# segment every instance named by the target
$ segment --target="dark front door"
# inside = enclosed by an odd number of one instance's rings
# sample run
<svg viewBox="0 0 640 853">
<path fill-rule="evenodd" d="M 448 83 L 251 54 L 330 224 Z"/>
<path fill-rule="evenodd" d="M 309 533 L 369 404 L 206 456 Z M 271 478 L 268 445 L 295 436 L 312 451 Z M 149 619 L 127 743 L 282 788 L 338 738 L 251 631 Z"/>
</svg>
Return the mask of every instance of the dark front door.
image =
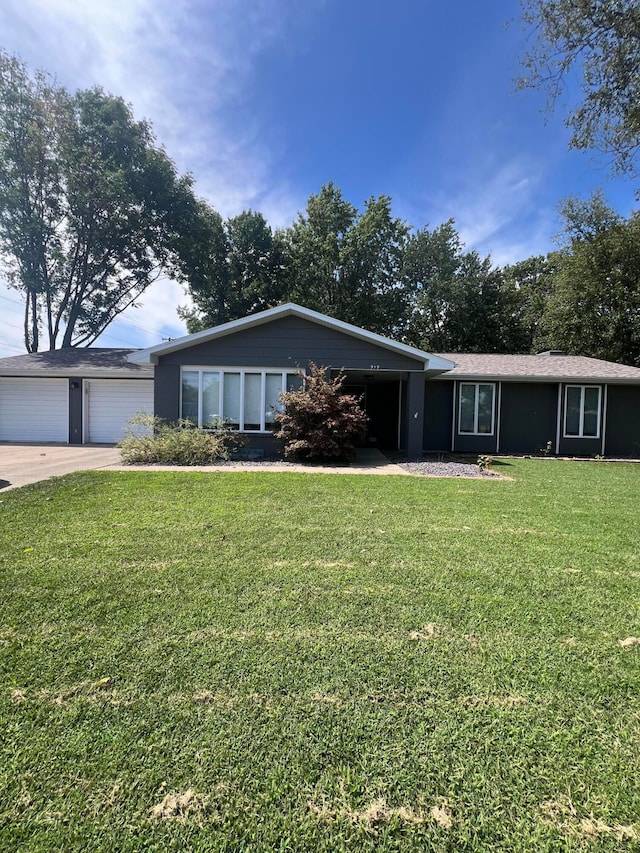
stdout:
<svg viewBox="0 0 640 853">
<path fill-rule="evenodd" d="M 368 382 L 364 385 L 344 385 L 344 393 L 362 397 L 362 404 L 368 417 L 367 430 L 365 445 L 375 447 L 384 450 L 398 450 L 399 382 L 395 381 L 376 381 Z"/>
</svg>

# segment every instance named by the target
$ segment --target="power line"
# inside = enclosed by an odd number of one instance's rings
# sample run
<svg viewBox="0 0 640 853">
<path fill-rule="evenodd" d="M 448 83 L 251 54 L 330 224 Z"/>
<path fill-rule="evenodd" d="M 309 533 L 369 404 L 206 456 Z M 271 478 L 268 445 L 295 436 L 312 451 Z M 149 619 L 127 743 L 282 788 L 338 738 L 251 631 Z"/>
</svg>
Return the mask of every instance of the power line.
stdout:
<svg viewBox="0 0 640 853">
<path fill-rule="evenodd" d="M 131 326 L 141 331 L 149 332 L 162 338 L 163 331 L 140 323 L 137 323 L 126 317 L 117 316 L 110 322 L 114 322 L 118 321 Z M 22 303 L 1 294 L 0 293 L 0 298 L 15 305 L 22 307 Z M 122 339 L 119 339 L 122 343 Z"/>
<path fill-rule="evenodd" d="M 17 352 L 22 354 L 23 350 L 19 347 L 17 347 L 14 345 L 4 341 L 0 341 L 0 346 L 2 346 L 8 349 L 13 350 Z"/>
<path fill-rule="evenodd" d="M 4 299 L 4 300 L 12 303 L 21 307 L 22 307 L 22 303 L 16 300 L 11 299 L 1 294 L 0 295 L 0 299 Z"/>
</svg>

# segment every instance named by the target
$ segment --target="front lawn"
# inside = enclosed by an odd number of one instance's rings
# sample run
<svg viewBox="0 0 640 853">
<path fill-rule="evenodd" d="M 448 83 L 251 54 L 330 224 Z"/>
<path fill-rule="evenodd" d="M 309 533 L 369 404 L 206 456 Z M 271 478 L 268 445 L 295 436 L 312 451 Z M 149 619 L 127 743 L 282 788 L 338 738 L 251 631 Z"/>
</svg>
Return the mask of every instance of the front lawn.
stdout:
<svg viewBox="0 0 640 853">
<path fill-rule="evenodd" d="M 0 494 L 0 849 L 25 851 L 314 850 L 609 850 L 640 849 L 640 641 L 640 524 L 640 465 L 533 460 L 504 462 L 498 469 L 513 481 L 276 473 L 85 473 Z"/>
</svg>

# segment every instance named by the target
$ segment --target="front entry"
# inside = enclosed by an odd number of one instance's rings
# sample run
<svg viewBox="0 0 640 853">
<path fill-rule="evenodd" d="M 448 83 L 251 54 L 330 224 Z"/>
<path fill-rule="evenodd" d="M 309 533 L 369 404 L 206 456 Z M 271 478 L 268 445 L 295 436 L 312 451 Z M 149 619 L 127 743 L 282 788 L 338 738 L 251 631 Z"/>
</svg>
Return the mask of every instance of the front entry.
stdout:
<svg viewBox="0 0 640 853">
<path fill-rule="evenodd" d="M 368 418 L 365 445 L 383 450 L 398 450 L 399 389 L 399 380 L 366 381 L 362 384 L 354 385 L 344 384 L 343 389 L 346 394 L 352 394 L 362 398 L 362 404 Z"/>
</svg>

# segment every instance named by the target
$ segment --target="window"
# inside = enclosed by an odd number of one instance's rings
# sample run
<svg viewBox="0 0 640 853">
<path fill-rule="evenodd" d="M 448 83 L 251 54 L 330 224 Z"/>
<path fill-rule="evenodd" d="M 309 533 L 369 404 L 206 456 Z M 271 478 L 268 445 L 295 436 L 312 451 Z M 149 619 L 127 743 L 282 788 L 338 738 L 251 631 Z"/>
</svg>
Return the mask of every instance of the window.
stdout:
<svg viewBox="0 0 640 853">
<path fill-rule="evenodd" d="M 459 420 L 458 431 L 462 434 L 477 434 L 492 435 L 494 430 L 494 407 L 495 385 L 482 383 L 460 383 L 459 410 Z"/>
<path fill-rule="evenodd" d="M 181 418 L 205 428 L 223 419 L 230 428 L 248 432 L 260 432 L 274 430 L 274 414 L 280 407 L 279 397 L 281 392 L 300 388 L 302 380 L 297 374 L 283 370 L 266 370 L 252 369 L 242 370 L 226 369 L 186 368 L 181 371 Z"/>
<path fill-rule="evenodd" d="M 585 437 L 598 438 L 600 431 L 600 408 L 601 390 L 600 386 L 572 386 L 565 387 L 565 404 L 564 437 Z"/>
</svg>

